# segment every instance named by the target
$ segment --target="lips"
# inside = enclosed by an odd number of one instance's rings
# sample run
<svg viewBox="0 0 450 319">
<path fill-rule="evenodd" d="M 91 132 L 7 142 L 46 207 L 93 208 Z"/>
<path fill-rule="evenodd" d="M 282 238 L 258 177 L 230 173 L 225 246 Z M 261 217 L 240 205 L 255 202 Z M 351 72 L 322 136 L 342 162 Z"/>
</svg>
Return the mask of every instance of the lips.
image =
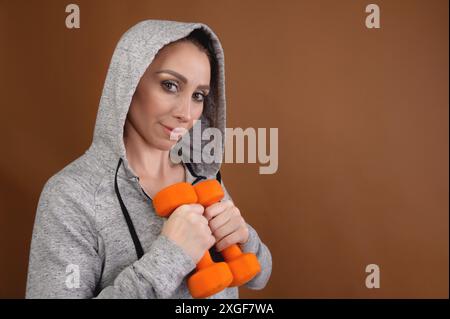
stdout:
<svg viewBox="0 0 450 319">
<path fill-rule="evenodd" d="M 167 131 L 168 129 L 169 134 L 174 128 L 161 124 Z"/>
<path fill-rule="evenodd" d="M 171 140 L 177 140 L 186 132 L 188 130 L 182 127 L 177 127 L 173 128 L 169 126 L 162 124 L 161 124 L 166 132 L 169 134 Z"/>
</svg>

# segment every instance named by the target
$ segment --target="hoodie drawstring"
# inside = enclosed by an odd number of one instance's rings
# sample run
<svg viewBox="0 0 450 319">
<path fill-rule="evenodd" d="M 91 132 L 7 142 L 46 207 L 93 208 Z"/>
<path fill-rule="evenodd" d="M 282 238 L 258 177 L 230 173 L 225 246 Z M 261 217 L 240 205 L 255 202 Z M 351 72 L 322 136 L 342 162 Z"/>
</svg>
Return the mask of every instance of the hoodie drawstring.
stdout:
<svg viewBox="0 0 450 319">
<path fill-rule="evenodd" d="M 123 161 L 120 157 L 118 164 L 115 174 L 115 192 L 120 204 L 122 212 L 126 221 L 129 231 L 135 247 L 136 253 L 138 260 L 144 255 L 144 252 L 141 244 L 130 216 L 120 194 L 117 181 L 117 177 L 118 171 Z M 207 178 L 196 174 L 189 163 L 185 163 L 187 167 L 191 174 L 196 178 L 192 184 L 193 185 L 202 180 Z M 221 175 L 219 170 L 216 175 L 216 178 L 220 184 L 221 182 Z"/>
<path fill-rule="evenodd" d="M 192 182 L 192 186 L 193 185 L 202 180 L 202 179 L 206 179 L 206 177 L 198 175 L 195 173 L 190 163 L 185 163 L 185 164 L 192 176 L 194 176 L 196 179 Z M 221 183 L 221 175 L 220 170 L 219 170 L 216 175 L 216 178 L 219 183 Z"/>
<path fill-rule="evenodd" d="M 139 260 L 143 255 L 144 254 L 142 246 L 136 232 L 132 221 L 130 217 L 127 209 L 125 205 L 122 200 L 118 187 L 117 178 L 118 171 L 120 166 L 122 163 L 122 158 L 120 158 L 119 161 L 116 171 L 115 176 L 115 191 L 121 207 L 124 216 L 131 236 L 133 241 L 138 259 Z"/>
</svg>

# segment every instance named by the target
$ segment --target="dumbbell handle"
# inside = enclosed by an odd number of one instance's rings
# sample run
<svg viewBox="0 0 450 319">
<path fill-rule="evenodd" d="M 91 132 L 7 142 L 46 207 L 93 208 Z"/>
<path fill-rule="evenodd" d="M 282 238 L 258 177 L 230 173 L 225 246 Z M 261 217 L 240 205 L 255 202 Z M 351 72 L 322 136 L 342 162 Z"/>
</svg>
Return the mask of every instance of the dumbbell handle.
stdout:
<svg viewBox="0 0 450 319">
<path fill-rule="evenodd" d="M 203 256 L 196 265 L 197 271 L 188 279 L 187 284 L 191 293 L 194 298 L 204 298 L 219 292 L 229 286 L 233 281 L 233 275 L 225 262 L 215 263 L 212 259 L 207 249 Z M 182 182 L 168 187 L 162 190 L 154 197 L 153 202 L 154 207 L 157 214 L 162 217 L 169 217 L 175 209 L 184 204 L 192 204 L 198 202 L 197 194 L 192 185 L 188 183 Z"/>
<path fill-rule="evenodd" d="M 154 199 L 153 203 L 155 207 L 156 213 L 160 216 L 168 218 L 173 212 L 176 208 L 184 204 L 190 204 L 198 202 L 198 198 L 197 194 L 190 184 L 182 182 L 168 187 L 175 191 L 168 192 L 160 191 Z M 203 256 L 197 264 L 197 269 L 202 269 L 212 264 L 213 262 L 209 253 L 209 251 L 206 251 Z M 177 196 L 176 201 L 171 197 Z M 204 199 L 204 203 L 208 200 Z"/>
<path fill-rule="evenodd" d="M 243 253 L 237 244 L 233 244 L 222 251 L 222 255 L 230 268 L 233 274 L 234 279 L 230 286 L 240 286 L 247 282 L 257 274 L 261 269 L 258 261 L 256 255 L 249 253 Z M 198 203 L 204 206 L 205 208 L 223 199 L 224 195 L 224 192 L 220 183 L 216 180 L 206 180 L 208 181 L 203 181 L 193 187 L 194 188 L 198 198 Z"/>
<path fill-rule="evenodd" d="M 193 186 L 197 195 L 197 202 L 206 208 L 213 204 L 218 202 L 223 199 L 224 193 L 222 188 L 220 184 L 216 187 L 215 187 L 218 182 L 215 180 L 206 180 L 208 181 L 203 181 Z M 241 255 L 242 253 L 241 249 L 235 243 L 222 251 L 222 255 L 224 256 L 225 260 L 230 260 Z"/>
</svg>

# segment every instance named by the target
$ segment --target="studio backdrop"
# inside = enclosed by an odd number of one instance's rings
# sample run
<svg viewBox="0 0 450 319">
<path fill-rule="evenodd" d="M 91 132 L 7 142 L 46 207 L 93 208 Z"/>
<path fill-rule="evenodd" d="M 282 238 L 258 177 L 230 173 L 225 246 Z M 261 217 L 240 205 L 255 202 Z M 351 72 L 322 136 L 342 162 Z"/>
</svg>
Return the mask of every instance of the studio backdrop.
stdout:
<svg viewBox="0 0 450 319">
<path fill-rule="evenodd" d="M 86 151 L 92 141 L 99 101 L 112 53 L 121 35 L 138 21 L 156 19 L 204 23 L 210 26 L 221 40 L 225 56 L 227 128 L 246 131 L 244 157 L 242 161 L 234 154 L 222 164 L 221 173 L 234 202 L 271 251 L 273 262 L 272 276 L 263 290 L 240 289 L 241 298 L 448 298 L 449 267 L 448 146 L 448 0 L 375 1 L 349 0 L 219 1 L 82 0 L 70 1 L 20 1 L 0 0 L 0 100 L 2 154 L 0 163 L 0 298 L 24 298 L 31 237 L 39 195 L 47 180 Z"/>
</svg>

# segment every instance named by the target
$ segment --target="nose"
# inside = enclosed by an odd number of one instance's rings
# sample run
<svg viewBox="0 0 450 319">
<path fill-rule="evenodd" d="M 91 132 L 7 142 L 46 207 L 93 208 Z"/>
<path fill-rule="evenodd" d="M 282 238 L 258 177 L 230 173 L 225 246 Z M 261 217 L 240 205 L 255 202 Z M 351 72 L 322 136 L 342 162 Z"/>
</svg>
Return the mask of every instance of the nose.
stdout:
<svg viewBox="0 0 450 319">
<path fill-rule="evenodd" d="M 177 106 L 174 111 L 174 117 L 175 117 L 181 122 L 187 122 L 191 121 L 192 117 L 191 110 L 191 104 L 192 102 L 190 96 L 189 97 L 185 97 L 180 100 Z"/>
</svg>

